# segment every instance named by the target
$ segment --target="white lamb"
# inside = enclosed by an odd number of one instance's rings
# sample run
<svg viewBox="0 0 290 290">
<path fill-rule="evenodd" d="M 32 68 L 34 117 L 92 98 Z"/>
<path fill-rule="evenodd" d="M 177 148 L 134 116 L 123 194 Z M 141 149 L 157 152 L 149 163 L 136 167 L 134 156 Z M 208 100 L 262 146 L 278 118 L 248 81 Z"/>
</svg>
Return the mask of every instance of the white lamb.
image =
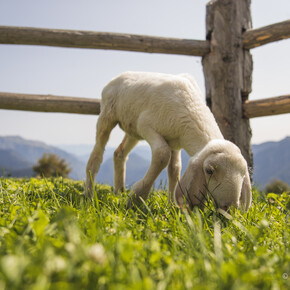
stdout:
<svg viewBox="0 0 290 290">
<path fill-rule="evenodd" d="M 205 104 L 200 90 L 194 79 L 189 75 L 184 74 L 175 76 L 166 74 L 138 72 L 125 72 L 108 83 L 102 91 L 101 113 L 97 125 L 96 143 L 88 162 L 86 172 L 86 194 L 90 197 L 93 193 L 93 185 L 91 181 L 95 179 L 103 157 L 104 149 L 113 128 L 118 124 L 126 133 L 122 142 L 114 153 L 114 187 L 116 192 L 124 190 L 125 182 L 125 167 L 128 154 L 141 139 L 147 140 L 152 150 L 152 159 L 151 164 L 145 176 L 132 187 L 132 192 L 128 199 L 128 207 L 140 203 L 140 198 L 146 199 L 154 182 L 163 169 L 167 166 L 168 172 L 169 198 L 181 206 L 189 206 L 200 205 L 206 196 L 211 196 L 218 207 L 228 211 L 229 206 L 240 207 L 247 211 L 251 204 L 251 187 L 247 164 L 238 147 L 224 139 L 211 111 Z M 181 166 L 181 156 L 179 151 L 183 148 L 191 157 L 188 166 L 179 184 Z"/>
</svg>

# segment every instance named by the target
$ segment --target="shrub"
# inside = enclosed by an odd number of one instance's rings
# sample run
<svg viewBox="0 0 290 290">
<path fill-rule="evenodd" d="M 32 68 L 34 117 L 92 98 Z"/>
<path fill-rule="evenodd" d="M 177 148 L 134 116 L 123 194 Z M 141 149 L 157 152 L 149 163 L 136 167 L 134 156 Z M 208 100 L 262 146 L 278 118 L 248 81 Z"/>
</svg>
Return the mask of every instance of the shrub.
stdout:
<svg viewBox="0 0 290 290">
<path fill-rule="evenodd" d="M 280 180 L 273 180 L 272 182 L 267 185 L 266 184 L 265 191 L 266 193 L 270 193 L 283 194 L 281 193 L 285 192 L 289 191 L 289 187 L 288 184 Z"/>
<path fill-rule="evenodd" d="M 44 153 L 42 157 L 39 159 L 37 163 L 33 168 L 34 171 L 41 176 L 48 177 L 58 177 L 56 176 L 68 177 L 68 175 L 71 171 L 71 169 L 64 159 L 59 158 L 57 155 L 53 154 L 48 154 Z"/>
</svg>

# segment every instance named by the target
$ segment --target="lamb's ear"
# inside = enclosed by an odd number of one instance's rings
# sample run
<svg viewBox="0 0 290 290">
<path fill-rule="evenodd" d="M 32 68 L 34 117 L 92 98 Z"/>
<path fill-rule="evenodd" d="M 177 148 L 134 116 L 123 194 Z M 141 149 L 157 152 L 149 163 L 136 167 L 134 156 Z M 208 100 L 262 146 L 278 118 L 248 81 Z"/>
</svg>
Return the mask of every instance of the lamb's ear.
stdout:
<svg viewBox="0 0 290 290">
<path fill-rule="evenodd" d="M 176 203 L 180 206 L 184 206 L 186 201 L 186 205 L 190 208 L 196 205 L 199 205 L 201 200 L 203 200 L 203 197 L 201 193 L 204 189 L 205 179 L 203 171 L 203 163 L 201 159 L 192 157 L 189 161 L 188 166 L 178 185 L 177 186 L 175 194 L 175 199 Z"/>
<path fill-rule="evenodd" d="M 190 189 L 192 185 L 193 179 L 193 175 L 191 170 L 190 169 L 190 161 L 188 165 L 188 166 L 183 175 L 180 181 L 178 182 L 175 193 L 175 201 L 177 204 L 178 205 L 182 207 L 185 206 L 190 206 L 189 194 L 188 194 Z"/>
<path fill-rule="evenodd" d="M 248 210 L 251 205 L 252 198 L 251 185 L 250 179 L 248 171 L 244 179 L 241 191 L 240 201 L 240 205 L 243 210 L 248 211 Z"/>
</svg>

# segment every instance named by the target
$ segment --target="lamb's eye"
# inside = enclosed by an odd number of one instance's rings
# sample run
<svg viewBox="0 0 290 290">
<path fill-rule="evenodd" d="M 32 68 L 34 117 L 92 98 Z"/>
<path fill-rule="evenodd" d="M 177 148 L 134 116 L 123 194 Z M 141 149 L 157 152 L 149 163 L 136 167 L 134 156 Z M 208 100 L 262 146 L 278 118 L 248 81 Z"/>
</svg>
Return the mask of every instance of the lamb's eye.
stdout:
<svg viewBox="0 0 290 290">
<path fill-rule="evenodd" d="M 206 168 L 206 170 L 205 170 L 208 175 L 212 175 L 213 173 L 213 169 L 211 168 Z"/>
</svg>

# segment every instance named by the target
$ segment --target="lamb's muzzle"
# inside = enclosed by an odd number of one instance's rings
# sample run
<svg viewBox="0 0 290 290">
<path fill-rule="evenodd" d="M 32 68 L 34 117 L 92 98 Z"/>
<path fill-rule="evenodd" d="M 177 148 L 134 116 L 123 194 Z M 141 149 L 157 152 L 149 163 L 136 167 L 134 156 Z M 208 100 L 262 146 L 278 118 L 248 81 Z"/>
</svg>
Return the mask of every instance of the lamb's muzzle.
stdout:
<svg viewBox="0 0 290 290">
<path fill-rule="evenodd" d="M 212 114 L 204 102 L 201 92 L 194 79 L 189 75 L 184 74 L 175 76 L 166 74 L 138 72 L 125 72 L 108 83 L 103 90 L 102 94 L 101 111 L 97 125 L 96 143 L 89 159 L 86 170 L 86 195 L 91 195 L 93 191 L 93 184 L 102 161 L 105 146 L 109 138 L 110 133 L 117 124 L 125 131 L 125 136 L 122 142 L 114 154 L 114 187 L 116 192 L 123 190 L 125 186 L 125 165 L 129 153 L 140 140 L 145 139 L 149 144 L 152 151 L 151 165 L 143 178 L 132 186 L 132 192 L 128 198 L 128 207 L 140 203 L 140 197 L 146 199 L 155 180 L 164 168 L 168 167 L 169 198 L 182 206 L 184 202 L 184 192 L 188 192 L 192 205 L 199 204 L 199 198 L 210 193 L 219 207 L 226 209 L 231 205 L 248 210 L 251 203 L 251 186 L 248 171 L 247 164 L 240 151 L 234 144 L 224 139 Z M 177 186 L 181 169 L 181 162 L 180 151 L 182 147 L 192 157 L 179 186 Z"/>
</svg>

